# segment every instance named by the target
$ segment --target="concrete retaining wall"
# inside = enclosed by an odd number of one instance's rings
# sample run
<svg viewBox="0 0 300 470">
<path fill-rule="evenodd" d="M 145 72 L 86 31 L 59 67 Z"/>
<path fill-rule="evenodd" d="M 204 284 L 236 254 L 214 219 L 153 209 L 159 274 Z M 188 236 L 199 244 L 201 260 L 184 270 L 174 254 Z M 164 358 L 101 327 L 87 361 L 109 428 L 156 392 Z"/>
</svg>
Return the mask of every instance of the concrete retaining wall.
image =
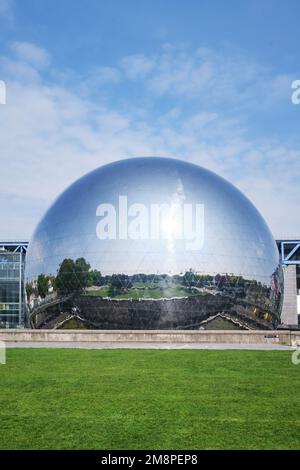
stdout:
<svg viewBox="0 0 300 470">
<path fill-rule="evenodd" d="M 129 342 L 192 343 L 232 343 L 255 344 L 282 344 L 292 346 L 300 345 L 300 332 L 271 330 L 240 331 L 220 330 L 212 331 L 214 330 L 34 330 L 0 329 L 0 341 L 15 342 L 125 342 Z"/>
</svg>

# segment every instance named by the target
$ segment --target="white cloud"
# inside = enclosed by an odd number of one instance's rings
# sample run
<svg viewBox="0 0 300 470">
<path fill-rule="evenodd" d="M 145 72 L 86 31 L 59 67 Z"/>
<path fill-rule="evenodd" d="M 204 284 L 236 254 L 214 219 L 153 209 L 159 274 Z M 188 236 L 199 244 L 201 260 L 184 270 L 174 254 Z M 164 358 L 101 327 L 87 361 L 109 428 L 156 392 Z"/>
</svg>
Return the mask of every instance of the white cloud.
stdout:
<svg viewBox="0 0 300 470">
<path fill-rule="evenodd" d="M 92 70 L 83 83 L 79 93 L 68 87 L 45 83 L 43 74 L 49 60 L 47 52 L 31 44 L 24 47 L 14 45 L 17 57 L 0 57 L 0 72 L 9 78 L 7 84 L 8 96 L 7 105 L 0 107 L 0 150 L 1 186 L 0 195 L 1 213 L 0 230 L 1 236 L 14 237 L 30 234 L 42 213 L 58 194 L 70 183 L 87 172 L 103 164 L 129 156 L 150 155 L 171 156 L 200 164 L 220 174 L 235 184 L 251 198 L 266 218 L 275 234 L 281 233 L 300 232 L 300 222 L 294 219 L 300 203 L 299 184 L 299 149 L 273 141 L 266 142 L 251 136 L 241 121 L 238 113 L 230 117 L 220 109 L 201 105 L 186 110 L 184 101 L 177 99 L 154 119 L 151 105 L 142 109 L 138 102 L 131 102 L 124 97 L 125 104 L 122 108 L 109 106 L 106 100 L 95 99 L 81 92 L 96 76 L 102 77 L 102 86 L 113 81 L 119 84 L 126 71 L 126 77 L 130 80 L 139 80 L 155 93 L 172 93 L 175 97 L 190 93 L 189 84 L 195 91 L 211 85 L 205 83 L 208 78 L 215 84 L 219 84 L 212 94 L 228 93 L 236 104 L 240 93 L 245 100 L 243 85 L 245 81 L 253 84 L 254 96 L 261 87 L 260 76 L 256 75 L 259 66 L 243 62 L 239 65 L 231 58 L 220 58 L 222 66 L 216 64 L 218 55 L 206 49 L 199 50 L 190 58 L 185 50 L 176 51 L 169 46 L 154 58 L 136 56 L 131 63 L 127 56 L 120 68 L 112 69 L 108 67 Z M 274 79 L 274 88 L 280 96 L 285 77 Z M 249 91 L 246 100 L 255 100 Z"/>
<path fill-rule="evenodd" d="M 81 85 L 81 91 L 93 90 L 95 91 L 98 87 L 102 87 L 104 85 L 109 85 L 118 83 L 121 79 L 121 73 L 115 68 L 107 66 L 102 67 L 95 67 L 91 70 L 87 76 L 83 78 Z"/>
<path fill-rule="evenodd" d="M 199 48 L 193 51 L 185 46 L 175 47 L 167 43 L 159 54 L 148 56 L 141 54 L 124 57 L 120 64 L 120 71 L 124 72 L 126 78 L 137 81 L 141 81 L 149 91 L 158 96 L 166 95 L 173 99 L 183 98 L 192 102 L 198 100 L 201 105 L 206 107 L 228 106 L 233 110 L 237 107 L 259 109 L 286 101 L 290 93 L 290 84 L 293 77 L 287 74 L 275 75 L 270 67 L 258 63 L 252 58 L 238 52 L 227 53 L 208 48 Z"/>
<path fill-rule="evenodd" d="M 155 60 L 146 57 L 142 54 L 138 54 L 136 55 L 124 57 L 121 61 L 121 67 L 124 71 L 127 77 L 131 79 L 138 79 L 143 78 L 148 75 L 154 69 L 155 65 Z"/>
<path fill-rule="evenodd" d="M 48 52 L 32 43 L 24 42 L 13 42 L 11 45 L 12 50 L 14 51 L 18 59 L 24 62 L 34 66 L 38 68 L 44 67 L 48 65 L 50 61 L 50 58 Z"/>
</svg>

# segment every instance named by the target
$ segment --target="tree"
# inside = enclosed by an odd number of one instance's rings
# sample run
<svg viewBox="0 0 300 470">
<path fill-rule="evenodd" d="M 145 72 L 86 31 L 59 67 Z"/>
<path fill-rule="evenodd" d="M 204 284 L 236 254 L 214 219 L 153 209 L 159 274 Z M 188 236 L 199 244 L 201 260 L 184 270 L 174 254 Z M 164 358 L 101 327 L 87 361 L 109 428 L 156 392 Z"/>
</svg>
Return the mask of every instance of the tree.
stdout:
<svg viewBox="0 0 300 470">
<path fill-rule="evenodd" d="M 38 293 L 40 297 L 45 298 L 48 292 L 49 288 L 49 277 L 43 274 L 40 274 L 37 279 L 37 285 Z"/>
<path fill-rule="evenodd" d="M 84 288 L 90 285 L 91 285 L 92 278 L 92 274 L 90 270 L 91 268 L 90 264 L 82 257 L 75 260 L 75 272 L 79 282 L 81 288 Z"/>
<path fill-rule="evenodd" d="M 196 277 L 195 278 L 195 274 L 191 269 L 185 273 L 183 277 L 183 281 L 184 285 L 191 289 L 191 287 L 195 285 Z"/>
<path fill-rule="evenodd" d="M 90 270 L 90 264 L 83 258 L 78 258 L 74 263 L 74 260 L 65 258 L 60 265 L 56 279 L 56 288 L 61 294 L 65 294 L 77 292 L 81 291 L 88 286 L 91 280 L 92 274 Z"/>
<path fill-rule="evenodd" d="M 31 284 L 32 283 L 27 282 L 29 283 L 26 283 L 26 288 L 25 286 L 26 290 L 27 298 L 29 299 L 32 294 L 33 294 L 34 290 Z"/>
<path fill-rule="evenodd" d="M 57 289 L 61 294 L 65 294 L 73 292 L 80 289 L 79 281 L 76 275 L 75 266 L 74 260 L 70 259 L 64 259 L 60 265 L 56 279 L 56 285 Z"/>
<path fill-rule="evenodd" d="M 113 274 L 111 277 L 111 281 L 110 286 L 112 290 L 125 290 L 130 288 L 131 286 L 132 288 L 132 283 L 130 278 L 128 275 L 122 274 L 118 274 L 120 275 Z"/>
<path fill-rule="evenodd" d="M 54 276 L 49 276 L 49 283 L 51 287 L 52 287 L 55 292 L 56 289 L 56 277 Z"/>
<path fill-rule="evenodd" d="M 97 286 L 101 286 L 103 283 L 103 278 L 101 272 L 97 270 L 92 270 L 90 274 L 91 274 L 91 284 Z"/>
</svg>

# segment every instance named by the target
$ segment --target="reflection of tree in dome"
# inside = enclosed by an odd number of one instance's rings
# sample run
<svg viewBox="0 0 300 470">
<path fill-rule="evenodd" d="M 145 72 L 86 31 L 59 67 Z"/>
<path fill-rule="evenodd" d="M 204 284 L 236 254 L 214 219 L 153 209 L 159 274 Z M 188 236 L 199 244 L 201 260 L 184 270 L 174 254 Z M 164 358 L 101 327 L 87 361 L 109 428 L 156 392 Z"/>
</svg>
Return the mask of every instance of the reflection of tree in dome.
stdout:
<svg viewBox="0 0 300 470">
<path fill-rule="evenodd" d="M 75 262 L 71 259 L 64 259 L 62 263 L 60 264 L 57 276 L 56 277 L 56 285 L 57 289 L 60 294 L 66 294 L 74 292 L 79 292 L 88 286 L 90 277 L 90 264 L 86 262 L 85 258 L 78 258 Z"/>
<path fill-rule="evenodd" d="M 131 287 L 132 287 L 132 283 L 128 275 L 123 274 L 115 275 L 115 274 L 111 276 L 110 284 L 108 293 L 113 297 L 119 294 L 125 293 L 128 292 Z"/>
<path fill-rule="evenodd" d="M 37 279 L 37 286 L 38 294 L 43 298 L 45 298 L 48 293 L 50 288 L 51 288 L 52 283 L 51 282 L 51 277 L 46 275 L 42 274 L 40 274 Z M 55 278 L 52 277 L 54 280 Z"/>
<path fill-rule="evenodd" d="M 265 285 L 255 280 L 246 279 L 241 276 L 229 274 L 202 274 L 191 269 L 179 275 L 137 273 L 132 275 L 122 274 L 115 274 L 102 276 L 99 270 L 91 269 L 91 265 L 83 256 L 74 260 L 67 257 L 61 262 L 56 276 L 50 276 L 42 274 L 32 283 L 27 283 L 26 290 L 28 297 L 34 300 L 33 316 L 38 313 L 44 312 L 46 324 L 48 316 L 53 322 L 62 315 L 80 316 L 90 322 L 92 314 L 93 321 L 88 327 L 99 327 L 102 323 L 103 309 L 112 308 L 116 314 L 117 309 L 123 309 L 123 317 L 122 324 L 116 323 L 118 327 L 124 326 L 134 328 L 138 325 L 132 318 L 133 312 L 138 313 L 139 308 L 149 309 L 155 315 L 166 307 L 171 312 L 182 311 L 181 328 L 209 325 L 206 320 L 220 314 L 227 320 L 231 318 L 236 328 L 237 324 L 247 328 L 250 324 L 269 326 L 276 318 L 276 312 L 273 305 L 279 306 L 281 293 L 278 288 L 279 283 L 276 271 L 272 276 L 272 282 L 270 286 Z M 146 324 L 142 323 L 143 327 L 156 327 L 149 316 Z M 169 306 L 158 301 L 170 302 Z"/>
</svg>

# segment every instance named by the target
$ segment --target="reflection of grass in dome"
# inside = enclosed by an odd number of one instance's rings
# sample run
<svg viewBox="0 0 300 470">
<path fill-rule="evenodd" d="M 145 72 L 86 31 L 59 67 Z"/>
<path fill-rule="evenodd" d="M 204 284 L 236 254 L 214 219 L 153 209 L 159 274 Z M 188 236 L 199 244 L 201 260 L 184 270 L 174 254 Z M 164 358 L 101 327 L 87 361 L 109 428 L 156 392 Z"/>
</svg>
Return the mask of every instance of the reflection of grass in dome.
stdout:
<svg viewBox="0 0 300 470">
<path fill-rule="evenodd" d="M 199 292 L 187 289 L 183 287 L 169 287 L 161 288 L 157 287 L 153 288 L 149 286 L 139 290 L 135 284 L 133 287 L 125 291 L 113 291 L 107 287 L 92 291 L 86 292 L 85 295 L 96 297 L 108 297 L 118 299 L 137 299 L 144 298 L 153 299 L 168 298 L 179 297 L 196 296 L 200 296 L 207 295 L 207 292 Z"/>
</svg>

